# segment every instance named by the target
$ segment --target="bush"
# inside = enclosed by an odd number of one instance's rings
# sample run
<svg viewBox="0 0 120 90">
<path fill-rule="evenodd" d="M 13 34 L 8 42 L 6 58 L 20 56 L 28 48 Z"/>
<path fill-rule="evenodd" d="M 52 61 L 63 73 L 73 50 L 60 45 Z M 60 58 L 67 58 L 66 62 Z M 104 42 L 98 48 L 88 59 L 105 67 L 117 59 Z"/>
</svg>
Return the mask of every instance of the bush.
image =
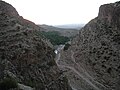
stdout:
<svg viewBox="0 0 120 90">
<path fill-rule="evenodd" d="M 67 50 L 68 50 L 68 49 L 71 45 L 67 43 L 66 45 L 65 43 L 64 51 Z"/>
<path fill-rule="evenodd" d="M 18 85 L 15 79 L 11 78 L 6 78 L 1 81 L 0 82 L 0 90 L 8 90 L 13 88 L 17 88 L 18 86 Z"/>
</svg>

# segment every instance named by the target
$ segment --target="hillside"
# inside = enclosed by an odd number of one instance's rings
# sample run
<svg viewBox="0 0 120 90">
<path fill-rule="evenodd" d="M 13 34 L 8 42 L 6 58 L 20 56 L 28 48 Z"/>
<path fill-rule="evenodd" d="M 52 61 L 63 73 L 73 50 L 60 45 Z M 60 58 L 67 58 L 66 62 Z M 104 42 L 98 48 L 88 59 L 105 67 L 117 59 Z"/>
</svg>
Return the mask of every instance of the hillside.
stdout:
<svg viewBox="0 0 120 90">
<path fill-rule="evenodd" d="M 46 25 L 38 25 L 40 26 L 40 30 L 43 31 L 47 31 L 45 32 L 51 31 L 55 31 L 59 32 L 61 36 L 72 37 L 76 36 L 77 35 L 79 31 L 76 29 L 67 29 L 55 27 Z"/>
<path fill-rule="evenodd" d="M 21 17 L 13 6 L 3 1 L 0 1 L 0 90 L 47 90 L 71 90 L 71 89 L 66 78 L 58 68 L 54 60 L 55 54 L 53 50 L 48 43 L 51 43 L 40 35 L 39 27 L 32 22 Z"/>
<path fill-rule="evenodd" d="M 45 36 L 52 44 L 54 46 L 63 44 L 61 45 L 63 45 L 67 42 L 70 41 L 71 38 L 69 37 L 61 36 L 59 32 L 55 31 L 51 31 L 47 32 L 42 31 L 41 34 Z"/>
<path fill-rule="evenodd" d="M 70 81 L 71 86 L 77 90 L 120 90 L 120 2 L 115 2 L 117 3 L 113 3 L 102 5 L 100 7 L 98 16 L 92 20 L 81 29 L 76 37 L 72 42 L 72 43 L 68 50 L 63 51 L 62 49 L 61 52 L 57 57 L 57 63 L 59 67 L 62 70 L 64 70 L 64 74 L 67 75 L 67 76 Z"/>
</svg>

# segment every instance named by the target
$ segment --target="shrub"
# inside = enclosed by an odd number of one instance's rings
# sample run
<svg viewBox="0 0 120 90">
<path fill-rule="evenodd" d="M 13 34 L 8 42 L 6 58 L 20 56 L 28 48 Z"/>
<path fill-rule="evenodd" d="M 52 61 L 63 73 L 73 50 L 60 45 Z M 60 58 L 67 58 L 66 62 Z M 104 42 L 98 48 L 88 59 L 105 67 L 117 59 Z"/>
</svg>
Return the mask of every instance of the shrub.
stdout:
<svg viewBox="0 0 120 90">
<path fill-rule="evenodd" d="M 0 90 L 8 90 L 13 88 L 17 88 L 18 86 L 18 85 L 15 79 L 11 78 L 6 78 L 0 81 Z"/>
<path fill-rule="evenodd" d="M 68 50 L 68 49 L 71 45 L 67 43 L 66 45 L 65 43 L 64 51 L 67 50 Z"/>
</svg>

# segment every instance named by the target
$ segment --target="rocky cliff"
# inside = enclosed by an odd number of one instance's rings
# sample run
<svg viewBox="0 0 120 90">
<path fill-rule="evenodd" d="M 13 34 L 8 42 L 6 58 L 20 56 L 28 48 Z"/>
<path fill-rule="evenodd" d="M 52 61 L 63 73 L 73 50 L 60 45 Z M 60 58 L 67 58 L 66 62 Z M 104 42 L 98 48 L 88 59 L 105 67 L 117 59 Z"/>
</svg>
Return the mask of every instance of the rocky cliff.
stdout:
<svg viewBox="0 0 120 90">
<path fill-rule="evenodd" d="M 23 88 L 27 88 L 27 86 L 31 86 L 26 90 L 32 90 L 33 87 L 36 90 L 71 90 L 67 82 L 67 80 L 58 68 L 54 60 L 55 55 L 52 48 L 48 45 L 42 37 L 42 36 L 38 34 L 38 30 L 39 31 L 37 27 L 33 22 L 23 19 L 17 12 L 14 7 L 13 7 L 9 4 L 3 1 L 0 1 L 0 90 L 7 90 L 13 87 L 15 87 L 15 82 L 18 83 L 18 88 L 22 87 L 21 88 L 20 90 Z M 11 83 L 14 82 L 14 85 Z"/>
<path fill-rule="evenodd" d="M 107 4 L 100 6 L 100 7 L 98 16 L 94 19 L 92 20 L 81 29 L 78 36 L 73 40 L 71 46 L 68 50 L 64 51 L 61 51 L 61 58 L 58 63 L 61 67 L 62 68 L 68 68 L 67 73 L 65 73 L 68 77 L 71 83 L 75 89 L 80 90 L 120 90 L 120 2 L 118 2 L 114 3 Z"/>
</svg>

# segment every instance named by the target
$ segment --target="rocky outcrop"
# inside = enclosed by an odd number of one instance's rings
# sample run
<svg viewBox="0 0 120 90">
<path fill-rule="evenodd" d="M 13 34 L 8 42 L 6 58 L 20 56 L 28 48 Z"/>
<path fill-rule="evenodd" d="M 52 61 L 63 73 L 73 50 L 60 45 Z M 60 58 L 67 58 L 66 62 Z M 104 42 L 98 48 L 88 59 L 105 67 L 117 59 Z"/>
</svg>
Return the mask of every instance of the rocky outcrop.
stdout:
<svg viewBox="0 0 120 90">
<path fill-rule="evenodd" d="M 0 2 L 0 14 L 6 14 L 12 17 L 18 17 L 19 15 L 14 7 L 11 7 L 13 6 L 9 4 L 8 6 L 8 4 L 1 1 Z"/>
<path fill-rule="evenodd" d="M 101 6 L 99 12 L 98 17 L 97 17 L 89 22 L 85 27 L 80 30 L 79 34 L 72 42 L 71 47 L 67 50 L 61 53 L 62 55 L 59 63 L 62 65 L 66 64 L 64 67 L 71 69 L 67 75 L 70 77 L 68 77 L 72 84 L 76 83 L 77 81 L 77 85 L 79 82 L 79 85 L 75 86 L 75 84 L 73 87 L 79 90 L 79 89 L 86 90 L 120 90 L 120 2 L 115 2 L 117 3 L 106 4 Z M 74 75 L 73 76 L 70 76 L 70 74 L 72 71 Z M 75 78 L 74 79 L 71 80 L 71 77 Z M 76 80 L 75 76 L 76 77 L 78 78 Z"/>
<path fill-rule="evenodd" d="M 67 82 L 67 80 L 65 77 L 58 68 L 54 60 L 55 55 L 52 48 L 44 41 L 44 39 L 40 33 L 37 27 L 34 23 L 24 19 L 20 17 L 16 10 L 9 4 L 3 1 L 0 1 L 0 90 L 4 90 L 2 89 L 8 86 L 9 89 L 11 84 L 11 79 L 13 79 L 23 88 L 33 88 L 36 90 L 71 90 Z M 1 87 L 4 85 L 5 87 Z"/>
</svg>

